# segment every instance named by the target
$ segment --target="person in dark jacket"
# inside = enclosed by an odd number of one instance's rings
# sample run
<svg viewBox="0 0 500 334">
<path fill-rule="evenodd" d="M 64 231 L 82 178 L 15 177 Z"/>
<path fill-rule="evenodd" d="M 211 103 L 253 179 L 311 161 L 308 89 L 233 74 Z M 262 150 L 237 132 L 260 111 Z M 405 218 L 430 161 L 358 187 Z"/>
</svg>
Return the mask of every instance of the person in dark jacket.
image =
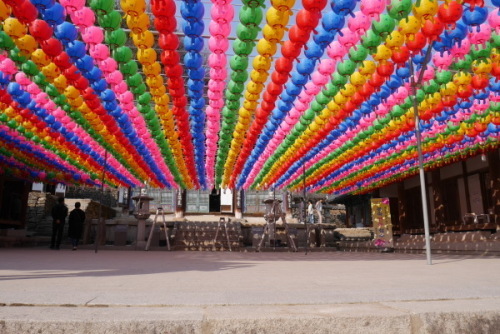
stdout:
<svg viewBox="0 0 500 334">
<path fill-rule="evenodd" d="M 50 248 L 53 249 L 59 250 L 64 228 L 65 220 L 68 214 L 68 209 L 64 202 L 64 198 L 59 196 L 58 202 L 52 209 L 53 227 L 52 231 L 52 235 Z"/>
<path fill-rule="evenodd" d="M 69 222 L 68 235 L 72 243 L 73 250 L 76 250 L 78 246 L 79 240 L 81 238 L 83 227 L 86 217 L 85 212 L 80 209 L 81 205 L 79 201 L 75 203 L 75 208 L 70 212 L 68 222 Z"/>
</svg>

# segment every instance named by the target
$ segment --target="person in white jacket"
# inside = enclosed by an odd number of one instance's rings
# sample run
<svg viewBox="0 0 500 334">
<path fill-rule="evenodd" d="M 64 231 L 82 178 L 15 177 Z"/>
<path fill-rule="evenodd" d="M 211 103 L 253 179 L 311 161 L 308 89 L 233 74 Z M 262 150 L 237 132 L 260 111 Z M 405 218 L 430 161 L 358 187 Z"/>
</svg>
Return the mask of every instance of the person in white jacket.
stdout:
<svg viewBox="0 0 500 334">
<path fill-rule="evenodd" d="M 314 224 L 314 212 L 313 205 L 311 201 L 308 201 L 308 207 L 307 211 L 308 213 L 309 223 Z"/>
</svg>

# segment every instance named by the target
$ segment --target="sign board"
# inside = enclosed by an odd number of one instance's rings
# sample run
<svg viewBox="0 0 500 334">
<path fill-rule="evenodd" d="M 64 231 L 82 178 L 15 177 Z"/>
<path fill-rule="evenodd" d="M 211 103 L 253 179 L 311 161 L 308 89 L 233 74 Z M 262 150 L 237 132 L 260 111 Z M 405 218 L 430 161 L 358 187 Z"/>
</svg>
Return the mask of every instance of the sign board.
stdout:
<svg viewBox="0 0 500 334">
<path fill-rule="evenodd" d="M 382 248 L 394 248 L 393 241 L 392 225 L 390 211 L 389 198 L 375 198 L 371 200 L 372 217 L 374 232 L 374 242 L 375 246 Z"/>
<path fill-rule="evenodd" d="M 66 185 L 58 183 L 56 186 L 55 193 L 56 195 L 61 194 L 64 196 L 65 195 Z"/>
<path fill-rule="evenodd" d="M 41 182 L 34 182 L 32 185 L 32 191 L 36 191 L 43 192 L 44 184 Z"/>
</svg>

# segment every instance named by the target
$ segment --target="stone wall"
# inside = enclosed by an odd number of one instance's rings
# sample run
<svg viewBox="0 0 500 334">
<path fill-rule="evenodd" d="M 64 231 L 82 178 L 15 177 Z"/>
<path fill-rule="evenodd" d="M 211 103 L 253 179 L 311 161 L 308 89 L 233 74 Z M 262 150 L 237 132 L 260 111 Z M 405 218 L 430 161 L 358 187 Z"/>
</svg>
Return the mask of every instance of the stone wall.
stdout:
<svg viewBox="0 0 500 334">
<path fill-rule="evenodd" d="M 52 230 L 52 221 L 51 212 L 52 208 L 57 202 L 57 197 L 49 193 L 33 192 L 29 192 L 28 201 L 26 228 L 27 234 L 37 236 L 51 236 Z M 74 202 L 81 202 L 81 210 L 85 211 L 87 220 L 96 219 L 99 217 L 99 203 L 87 198 L 66 198 L 65 203 L 68 207 L 69 211 L 74 210 Z M 101 216 L 105 219 L 110 219 L 116 217 L 116 211 L 108 206 L 103 205 L 101 209 L 102 211 Z M 66 223 L 64 235 L 66 235 L 67 225 Z"/>
</svg>

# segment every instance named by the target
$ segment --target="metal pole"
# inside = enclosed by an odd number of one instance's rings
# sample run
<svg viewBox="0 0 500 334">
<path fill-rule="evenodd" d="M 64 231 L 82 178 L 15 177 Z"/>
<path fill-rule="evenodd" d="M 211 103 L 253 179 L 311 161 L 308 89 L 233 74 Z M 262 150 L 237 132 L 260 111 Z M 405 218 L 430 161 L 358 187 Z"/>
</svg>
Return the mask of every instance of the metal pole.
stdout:
<svg viewBox="0 0 500 334">
<path fill-rule="evenodd" d="M 430 55 L 433 43 L 431 43 L 428 48 L 426 54 L 419 76 L 418 81 L 415 81 L 415 75 L 413 63 L 410 59 L 411 83 L 413 97 L 415 128 L 415 132 L 417 143 L 417 147 L 419 166 L 419 171 L 421 191 L 422 207 L 424 226 L 425 240 L 427 264 L 432 266 L 430 238 L 427 199 L 427 191 L 423 161 L 421 142 L 421 138 L 420 121 L 418 113 L 418 102 L 416 98 L 417 86 L 420 85 L 423 77 L 423 73 L 426 69 L 428 63 L 430 59 Z"/>
<path fill-rule="evenodd" d="M 306 204 L 307 206 L 306 197 L 306 182 L 305 165 L 305 161 L 303 161 L 303 188 L 304 214 L 304 222 L 306 229 L 306 238 L 305 255 L 309 254 L 308 253 L 309 233 L 309 229 L 307 223 L 307 211 Z"/>
<path fill-rule="evenodd" d="M 102 210 L 102 205 L 104 194 L 104 188 L 105 176 L 107 165 L 107 158 L 108 152 L 106 148 L 105 153 L 105 155 L 104 160 L 105 158 L 103 169 L 101 180 L 101 191 L 99 207 L 98 216 L 98 220 L 96 233 L 95 248 L 95 253 L 99 252 L 98 251 L 98 245 L 100 237 L 100 233 Z"/>
</svg>

